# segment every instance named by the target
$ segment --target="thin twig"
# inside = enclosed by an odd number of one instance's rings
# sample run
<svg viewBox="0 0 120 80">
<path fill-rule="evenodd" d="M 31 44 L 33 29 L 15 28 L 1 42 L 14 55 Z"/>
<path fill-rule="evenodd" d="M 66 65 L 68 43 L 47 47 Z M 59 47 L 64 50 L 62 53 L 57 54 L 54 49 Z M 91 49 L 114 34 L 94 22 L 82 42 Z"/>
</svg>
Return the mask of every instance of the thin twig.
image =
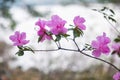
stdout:
<svg viewBox="0 0 120 80">
<path fill-rule="evenodd" d="M 54 51 L 63 50 L 67 51 L 71 51 L 78 52 L 88 57 L 101 61 L 108 64 L 117 70 L 120 71 L 120 69 L 118 68 L 113 64 L 107 61 L 100 58 L 94 57 L 83 52 L 83 51 L 71 49 L 61 48 L 61 47 L 57 49 L 47 50 L 33 50 L 34 52 L 45 51 L 43 52 Z"/>
<path fill-rule="evenodd" d="M 61 48 L 59 49 L 62 50 L 71 51 L 78 52 L 78 50 L 71 49 Z"/>
<path fill-rule="evenodd" d="M 73 41 L 77 47 L 78 48 L 78 52 L 79 52 L 84 55 L 94 59 L 96 59 L 103 62 L 108 64 L 113 67 L 117 70 L 120 71 L 120 69 L 116 67 L 116 66 L 109 62 L 100 58 L 94 57 L 85 53 L 82 51 L 80 51 L 80 49 L 75 40 L 75 38 Z"/>
<path fill-rule="evenodd" d="M 68 49 L 60 47 L 62 46 L 58 46 L 57 45 L 58 49 L 46 50 L 33 50 L 34 52 L 43 51 L 47 52 L 50 51 L 56 51 L 60 50 L 71 51 L 78 52 L 88 57 L 98 60 L 110 65 L 111 66 L 117 70 L 120 71 L 120 69 L 118 68 L 113 64 L 103 59 L 89 55 L 85 53 L 81 50 L 80 49 L 75 40 L 74 38 L 73 41 L 78 49 L 79 50 L 72 49 Z"/>
<path fill-rule="evenodd" d="M 74 37 L 73 41 L 75 44 L 78 50 L 79 52 L 80 50 L 80 49 L 78 45 L 75 40 L 75 39 Z"/>
<path fill-rule="evenodd" d="M 91 58 L 101 61 L 108 64 L 113 67 L 117 70 L 120 71 L 120 69 L 118 68 L 113 64 L 107 61 L 100 58 L 94 57 L 85 53 L 81 51 L 79 51 L 80 53 Z"/>
<path fill-rule="evenodd" d="M 59 44 L 58 46 L 57 42 L 54 41 L 58 48 L 59 48 Z"/>
<path fill-rule="evenodd" d="M 107 61 L 100 58 L 94 57 L 85 53 L 81 51 L 69 49 L 61 48 L 61 50 L 73 51 L 78 52 L 79 52 L 84 55 L 91 58 L 101 61 L 108 64 L 117 70 L 120 71 L 120 69 L 118 68 L 113 64 Z"/>
<path fill-rule="evenodd" d="M 60 49 L 61 45 L 59 41 L 58 42 L 59 47 Z"/>
<path fill-rule="evenodd" d="M 34 52 L 45 51 L 43 52 L 54 51 L 58 51 L 60 49 L 54 49 L 50 50 L 33 50 Z"/>
</svg>

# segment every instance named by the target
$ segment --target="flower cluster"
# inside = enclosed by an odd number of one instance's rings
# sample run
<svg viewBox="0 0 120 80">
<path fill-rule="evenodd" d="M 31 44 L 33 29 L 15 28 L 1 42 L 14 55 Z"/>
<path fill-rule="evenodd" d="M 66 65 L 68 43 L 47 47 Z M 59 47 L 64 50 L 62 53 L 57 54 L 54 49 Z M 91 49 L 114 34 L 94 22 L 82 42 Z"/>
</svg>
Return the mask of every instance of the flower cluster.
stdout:
<svg viewBox="0 0 120 80">
<path fill-rule="evenodd" d="M 68 30 L 65 26 L 65 24 L 68 22 L 64 20 L 57 15 L 54 15 L 50 18 L 52 19 L 47 21 L 39 19 L 35 24 L 35 25 L 39 26 L 39 31 L 38 29 L 37 34 L 39 37 L 38 42 L 42 42 L 47 39 L 48 40 L 53 40 L 53 35 L 57 36 L 56 37 L 55 41 L 58 41 L 62 38 L 60 37 L 65 37 L 65 38 L 69 36 L 68 33 L 67 35 Z M 73 33 L 73 34 L 75 37 L 79 37 L 83 29 L 84 31 L 86 28 L 86 26 L 84 24 L 85 20 L 84 18 L 79 16 L 75 16 L 73 21 L 75 26 L 70 30 L 74 30 Z M 14 46 L 22 46 L 28 43 L 29 41 L 30 40 L 25 40 L 26 36 L 26 33 L 24 32 L 20 33 L 19 31 L 16 31 L 14 35 L 10 36 L 10 41 L 11 39 L 14 43 Z"/>
<path fill-rule="evenodd" d="M 64 27 L 67 22 L 66 21 L 61 19 L 58 15 L 53 15 L 51 18 L 51 20 L 47 22 L 47 26 L 51 27 L 50 28 L 51 33 L 55 35 L 66 34 L 67 32 L 67 28 Z"/>
<path fill-rule="evenodd" d="M 39 29 L 37 33 L 39 37 L 38 43 L 39 41 L 42 42 L 46 39 L 49 40 L 53 40 L 53 37 L 51 36 L 55 35 L 56 37 L 55 41 L 59 41 L 61 38 L 62 37 L 66 37 L 70 35 L 67 34 L 68 30 L 65 26 L 65 24 L 68 22 L 64 20 L 57 15 L 54 15 L 50 18 L 52 19 L 48 21 L 42 20 L 39 19 L 36 23 L 37 27 L 38 25 L 40 29 Z M 75 19 L 73 21 L 75 25 L 75 29 L 76 27 L 79 28 L 81 30 L 85 30 L 86 27 L 85 26 L 83 23 L 85 22 L 85 19 L 80 17 L 81 16 L 77 16 L 73 18 Z M 74 33 L 77 34 L 79 34 L 79 30 L 78 33 Z"/>
<path fill-rule="evenodd" d="M 101 53 L 105 54 L 109 54 L 110 50 L 108 46 L 108 45 L 110 42 L 110 38 L 106 37 L 106 32 L 105 34 L 104 32 L 102 36 L 98 36 L 96 39 L 98 40 L 95 41 L 94 39 L 91 44 L 94 49 L 93 52 L 92 52 L 95 57 L 99 57 L 101 54 Z"/>
<path fill-rule="evenodd" d="M 66 33 L 71 30 L 72 30 L 73 34 L 73 40 L 77 37 L 81 37 L 79 36 L 83 35 L 83 30 L 86 30 L 86 26 L 84 24 L 86 20 L 82 17 L 78 16 L 75 16 L 73 20 L 74 25 L 72 25 L 72 28 L 68 28 L 68 30 L 65 26 L 65 25 L 67 22 L 68 21 L 64 20 L 57 15 L 53 15 L 51 18 L 51 20 L 47 20 L 49 21 L 39 19 L 35 24 L 35 25 L 39 26 L 39 30 L 37 32 L 38 37 L 39 35 L 38 42 L 42 42 L 47 39 L 48 40 L 52 40 L 56 42 L 61 40 L 62 37 L 66 38 L 70 36 L 70 35 Z M 92 47 L 92 54 L 95 58 L 96 60 L 101 54 L 105 54 L 108 55 L 110 53 L 110 49 L 109 46 L 108 46 L 111 41 L 109 37 L 107 37 L 105 32 L 104 31 L 103 35 L 97 36 L 96 40 L 93 40 L 89 46 L 91 46 L 87 49 L 90 50 L 91 50 Z M 24 54 L 24 51 L 32 51 L 34 54 L 34 51 L 29 47 L 23 45 L 25 45 L 29 43 L 29 40 L 26 40 L 26 34 L 25 32 L 21 32 L 21 33 L 18 31 L 16 31 L 13 36 L 12 34 L 9 38 L 13 43 L 13 45 L 18 47 L 19 49 L 20 50 L 16 53 L 21 56 L 22 55 Z M 116 43 L 112 45 L 112 48 L 115 50 L 111 53 L 118 53 L 120 57 L 120 43 L 117 43 Z M 117 72 L 113 77 L 114 80 L 120 80 L 120 72 Z M 119 37 L 117 40 L 119 39 L 119 42 L 120 42 L 120 38 Z M 53 36 L 55 36 L 55 40 L 54 38 Z M 83 50 L 85 50 L 84 48 Z"/>
<path fill-rule="evenodd" d="M 52 35 L 62 35 L 67 33 L 67 28 L 64 27 L 64 26 L 66 22 L 66 21 L 61 19 L 58 15 L 54 15 L 52 16 L 50 21 L 39 20 L 36 22 L 36 26 L 37 24 L 40 28 L 37 33 L 38 33 L 39 39 L 38 43 L 40 40 L 42 42 L 46 39 L 50 40 L 54 39 L 52 37 Z"/>
</svg>

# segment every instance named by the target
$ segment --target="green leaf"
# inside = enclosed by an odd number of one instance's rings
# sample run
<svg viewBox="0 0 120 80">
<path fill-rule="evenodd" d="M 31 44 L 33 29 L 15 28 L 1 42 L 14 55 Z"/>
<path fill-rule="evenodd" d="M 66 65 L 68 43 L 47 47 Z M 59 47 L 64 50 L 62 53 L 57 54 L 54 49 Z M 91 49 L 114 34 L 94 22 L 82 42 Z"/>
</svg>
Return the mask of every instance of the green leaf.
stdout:
<svg viewBox="0 0 120 80">
<path fill-rule="evenodd" d="M 24 55 L 24 51 L 20 50 L 16 53 L 18 56 L 23 56 Z"/>
<path fill-rule="evenodd" d="M 70 24 L 69 26 L 74 27 L 76 26 Z"/>
<path fill-rule="evenodd" d="M 64 36 L 66 38 L 71 35 L 68 34 L 64 34 L 61 36 Z"/>
<path fill-rule="evenodd" d="M 87 50 L 91 50 L 89 51 L 93 50 L 93 49 L 90 44 L 85 44 L 84 48 L 85 47 L 84 49 Z"/>
<path fill-rule="evenodd" d="M 117 53 L 118 57 L 120 57 L 120 52 Z"/>
<path fill-rule="evenodd" d="M 17 46 L 21 51 L 23 48 L 23 46 Z"/>
<path fill-rule="evenodd" d="M 51 32 L 46 31 L 46 33 L 47 35 L 51 35 Z"/>
<path fill-rule="evenodd" d="M 108 19 L 106 18 L 108 17 L 104 16 L 105 19 Z"/>
<path fill-rule="evenodd" d="M 103 11 L 107 8 L 105 6 L 103 9 L 100 10 Z"/>
<path fill-rule="evenodd" d="M 115 38 L 114 41 L 116 42 L 120 42 L 120 38 Z"/>
<path fill-rule="evenodd" d="M 86 44 L 84 45 L 89 46 L 91 45 L 86 43 Z"/>
<path fill-rule="evenodd" d="M 76 29 L 74 29 L 73 32 L 74 38 L 81 36 L 80 35 L 79 31 Z"/>
<path fill-rule="evenodd" d="M 105 16 L 107 16 L 109 15 L 103 12 L 102 14 Z"/>
<path fill-rule="evenodd" d="M 73 34 L 74 38 L 79 37 L 80 37 L 80 34 L 82 36 L 83 35 L 83 31 L 77 28 L 76 28 L 74 29 L 73 30 Z"/>
<path fill-rule="evenodd" d="M 83 36 L 83 31 L 80 29 L 78 29 L 80 33 L 81 36 Z"/>
<path fill-rule="evenodd" d="M 112 51 L 111 55 L 112 53 L 112 55 L 116 53 L 116 51 Z"/>
<path fill-rule="evenodd" d="M 116 20 L 113 18 L 109 16 L 108 19 L 111 20 L 116 23 Z"/>
<path fill-rule="evenodd" d="M 73 28 L 69 28 L 68 31 L 75 29 Z"/>
<path fill-rule="evenodd" d="M 34 52 L 30 47 L 26 46 L 22 49 L 25 51 L 30 51 L 34 53 Z"/>
<path fill-rule="evenodd" d="M 55 43 L 57 41 L 59 41 L 61 40 L 61 35 L 56 35 Z"/>
<path fill-rule="evenodd" d="M 38 40 L 38 44 L 41 40 L 42 38 L 42 36 L 39 36 Z"/>
<path fill-rule="evenodd" d="M 111 13 L 115 14 L 115 12 L 111 9 L 109 9 Z"/>
</svg>

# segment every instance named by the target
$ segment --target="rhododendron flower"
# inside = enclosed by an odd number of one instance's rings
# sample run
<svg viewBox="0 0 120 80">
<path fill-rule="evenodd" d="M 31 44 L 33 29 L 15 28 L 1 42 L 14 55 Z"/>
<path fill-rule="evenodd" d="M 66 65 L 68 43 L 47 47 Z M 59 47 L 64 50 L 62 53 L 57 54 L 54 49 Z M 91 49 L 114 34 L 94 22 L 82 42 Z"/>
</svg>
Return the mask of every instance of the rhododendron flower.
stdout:
<svg viewBox="0 0 120 80">
<path fill-rule="evenodd" d="M 16 31 L 15 34 L 10 36 L 9 39 L 13 42 L 15 43 L 12 45 L 17 46 L 22 46 L 28 43 L 29 41 L 30 40 L 26 40 L 26 33 L 25 32 L 21 32 L 21 33 L 18 31 Z"/>
<path fill-rule="evenodd" d="M 83 24 L 85 21 L 85 19 L 83 17 L 77 16 L 76 17 L 75 16 L 73 21 L 75 25 L 75 26 L 82 30 L 85 30 L 86 28 L 87 27 Z"/>
<path fill-rule="evenodd" d="M 47 25 L 50 27 L 51 31 L 54 35 L 65 34 L 66 34 L 67 30 L 64 26 L 66 22 L 66 21 L 61 19 L 58 15 L 53 15 L 51 18 L 51 20 L 47 22 Z"/>
<path fill-rule="evenodd" d="M 102 54 L 100 53 L 107 54 L 111 51 L 110 50 L 108 46 L 108 43 L 110 43 L 110 38 L 106 37 L 106 34 L 104 32 L 102 36 L 98 36 L 96 39 L 98 40 L 95 41 L 94 39 L 91 44 L 92 48 L 94 48 L 93 52 L 92 52 L 95 57 L 98 57 Z"/>
<path fill-rule="evenodd" d="M 50 32 L 45 28 L 46 24 L 46 21 L 42 20 L 38 20 L 35 24 L 36 26 L 37 24 L 40 28 L 37 33 L 39 37 L 40 36 L 41 37 L 40 41 L 42 42 L 43 41 L 46 39 L 51 40 L 52 38 L 53 37 L 46 32 Z"/>
<path fill-rule="evenodd" d="M 112 45 L 112 49 L 113 48 L 115 53 L 120 53 L 120 43 L 115 43 Z"/>
<path fill-rule="evenodd" d="M 114 80 L 120 80 L 120 72 L 118 72 L 114 74 L 113 77 Z"/>
</svg>

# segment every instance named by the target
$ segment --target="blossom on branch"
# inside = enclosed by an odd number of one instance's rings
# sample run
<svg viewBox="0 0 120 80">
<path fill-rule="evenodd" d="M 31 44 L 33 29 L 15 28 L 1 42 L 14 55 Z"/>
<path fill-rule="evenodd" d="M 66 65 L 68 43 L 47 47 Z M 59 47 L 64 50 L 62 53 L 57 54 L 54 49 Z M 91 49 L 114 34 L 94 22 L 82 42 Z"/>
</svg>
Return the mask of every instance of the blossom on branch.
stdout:
<svg viewBox="0 0 120 80">
<path fill-rule="evenodd" d="M 58 15 L 53 15 L 51 18 L 51 20 L 47 22 L 47 26 L 51 27 L 50 28 L 51 33 L 55 35 L 66 34 L 68 30 L 66 30 L 68 29 L 63 26 L 66 24 L 66 21 L 61 19 Z"/>
<path fill-rule="evenodd" d="M 26 33 L 25 32 L 21 32 L 21 33 L 18 31 L 16 31 L 15 34 L 10 36 L 9 38 L 14 44 L 12 45 L 17 46 L 22 46 L 28 43 L 29 41 L 30 40 L 26 40 Z"/>
<path fill-rule="evenodd" d="M 120 43 L 114 43 L 113 45 L 112 43 L 113 53 L 113 54 L 116 53 L 119 55 L 120 55 Z"/>
<path fill-rule="evenodd" d="M 120 72 L 118 72 L 114 74 L 113 77 L 114 80 L 120 80 Z"/>
<path fill-rule="evenodd" d="M 102 36 L 98 36 L 96 39 L 98 40 L 93 40 L 91 44 L 92 48 L 94 49 L 93 52 L 92 52 L 95 57 L 99 57 L 101 54 L 102 53 L 107 55 L 108 53 L 109 55 L 110 49 L 108 46 L 108 45 L 111 41 L 110 42 L 110 38 L 106 37 L 106 32 L 105 34 L 104 32 Z"/>
<path fill-rule="evenodd" d="M 75 25 L 75 26 L 81 30 L 85 30 L 86 28 L 87 27 L 83 24 L 85 21 L 85 19 L 83 17 L 77 16 L 76 17 L 75 16 L 73 21 Z"/>
<path fill-rule="evenodd" d="M 40 27 L 40 28 L 37 33 L 38 35 L 39 37 L 40 35 L 39 41 L 43 42 L 45 39 L 51 40 L 52 38 L 51 34 L 48 33 L 50 32 L 46 29 L 45 25 L 46 27 L 46 21 L 42 20 L 39 19 L 35 24 L 36 25 Z"/>
</svg>

